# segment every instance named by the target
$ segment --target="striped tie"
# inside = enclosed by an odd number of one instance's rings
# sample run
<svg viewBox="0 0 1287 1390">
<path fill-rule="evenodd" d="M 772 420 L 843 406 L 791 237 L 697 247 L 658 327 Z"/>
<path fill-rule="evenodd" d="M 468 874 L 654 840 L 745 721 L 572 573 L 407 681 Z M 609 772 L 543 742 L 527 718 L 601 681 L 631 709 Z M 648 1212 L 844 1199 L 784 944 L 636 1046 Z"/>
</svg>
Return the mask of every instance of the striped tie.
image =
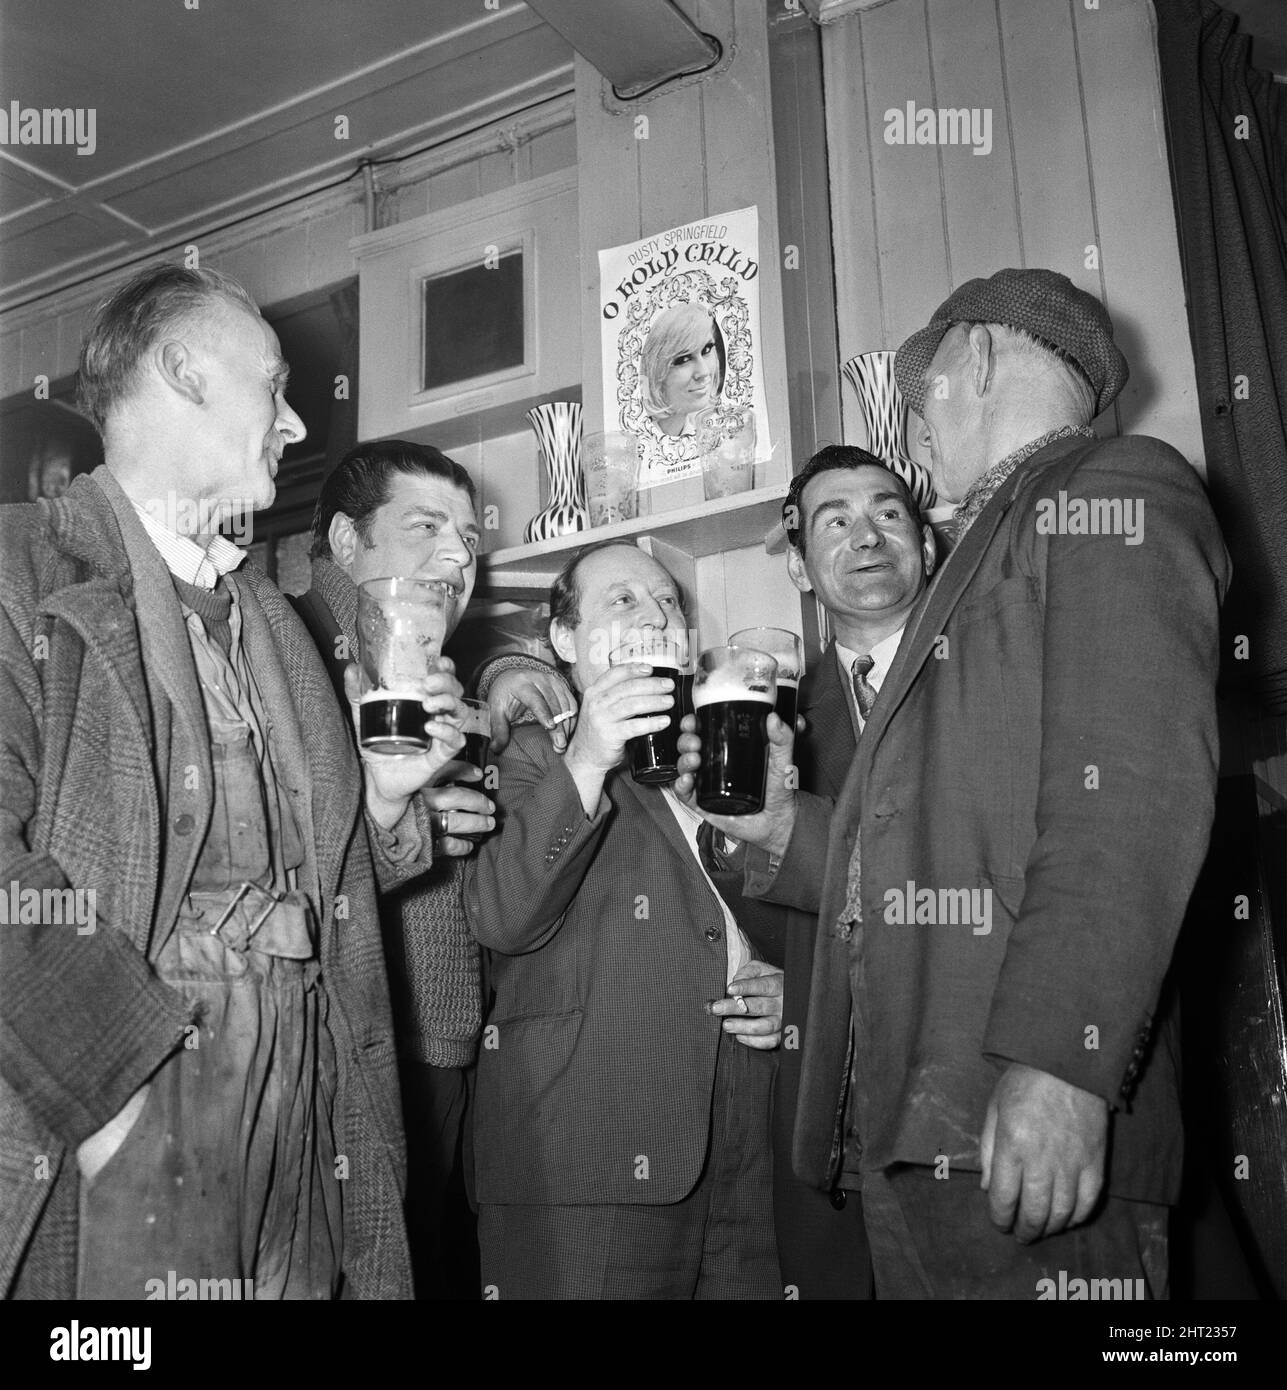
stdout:
<svg viewBox="0 0 1287 1390">
<path fill-rule="evenodd" d="M 875 664 L 874 660 L 869 654 L 856 658 L 851 669 L 851 679 L 858 710 L 864 722 L 869 718 L 878 693 L 867 678 Z"/>
</svg>

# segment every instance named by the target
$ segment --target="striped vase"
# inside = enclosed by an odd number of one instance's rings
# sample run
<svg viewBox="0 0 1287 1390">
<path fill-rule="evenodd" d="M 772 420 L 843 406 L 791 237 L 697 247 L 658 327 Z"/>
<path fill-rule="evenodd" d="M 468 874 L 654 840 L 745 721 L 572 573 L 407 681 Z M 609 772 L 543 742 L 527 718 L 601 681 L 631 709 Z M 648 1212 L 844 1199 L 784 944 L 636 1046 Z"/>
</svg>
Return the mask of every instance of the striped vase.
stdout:
<svg viewBox="0 0 1287 1390">
<path fill-rule="evenodd" d="M 549 478 L 548 505 L 528 522 L 524 530 L 524 542 L 532 543 L 587 529 L 588 525 L 580 468 L 580 449 L 582 406 L 579 402 L 551 402 L 529 409 L 527 416 L 536 434 L 540 451 Z"/>
<path fill-rule="evenodd" d="M 907 483 L 922 511 L 935 505 L 936 497 L 929 472 L 909 457 L 906 449 L 907 429 L 907 408 L 894 377 L 893 368 L 895 353 L 891 351 L 875 351 L 857 355 L 842 364 L 842 372 L 856 394 L 869 437 L 869 451 L 881 459 Z"/>
</svg>

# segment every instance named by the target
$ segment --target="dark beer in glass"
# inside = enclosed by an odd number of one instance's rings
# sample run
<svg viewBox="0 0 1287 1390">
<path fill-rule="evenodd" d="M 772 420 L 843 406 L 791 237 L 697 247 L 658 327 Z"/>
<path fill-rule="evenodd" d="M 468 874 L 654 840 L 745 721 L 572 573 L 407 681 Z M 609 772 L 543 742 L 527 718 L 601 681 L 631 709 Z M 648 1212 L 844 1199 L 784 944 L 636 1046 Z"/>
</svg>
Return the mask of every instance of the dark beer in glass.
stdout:
<svg viewBox="0 0 1287 1390">
<path fill-rule="evenodd" d="M 702 748 L 696 783 L 696 804 L 705 811 L 734 816 L 754 814 L 763 809 L 768 762 L 767 718 L 776 703 L 776 662 L 772 656 L 754 649 L 729 646 L 707 650 L 697 661 L 692 696 Z"/>
<path fill-rule="evenodd" d="M 803 643 L 799 635 L 784 629 L 761 627 L 741 630 L 730 637 L 728 645 L 753 648 L 771 655 L 777 662 L 777 694 L 775 704 L 776 713 L 794 733 L 798 709 L 798 688 L 805 671 Z"/>
<path fill-rule="evenodd" d="M 675 681 L 674 697 L 669 713 L 669 722 L 663 730 L 631 739 L 627 745 L 627 758 L 633 780 L 643 785 L 664 785 L 674 782 L 678 775 L 678 741 L 681 717 L 691 709 L 692 673 L 688 658 L 687 632 L 667 629 L 644 633 L 614 649 L 608 656 L 611 666 L 636 663 L 650 666 L 652 675 L 669 677 Z"/>
</svg>

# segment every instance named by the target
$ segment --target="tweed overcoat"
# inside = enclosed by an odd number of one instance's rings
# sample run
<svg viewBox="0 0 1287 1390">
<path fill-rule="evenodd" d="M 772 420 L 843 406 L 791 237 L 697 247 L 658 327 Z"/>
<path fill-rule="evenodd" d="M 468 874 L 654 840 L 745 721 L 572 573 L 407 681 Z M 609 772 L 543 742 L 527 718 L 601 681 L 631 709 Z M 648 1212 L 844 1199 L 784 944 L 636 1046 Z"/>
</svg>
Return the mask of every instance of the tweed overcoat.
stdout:
<svg viewBox="0 0 1287 1390">
<path fill-rule="evenodd" d="M 95 890 L 96 930 L 21 924 L 0 927 L 0 1290 L 20 1296 L 72 1296 L 76 1247 L 77 1145 L 108 1121 L 182 1042 L 190 1013 L 181 995 L 160 981 L 152 965 L 172 929 L 210 822 L 213 785 L 207 729 L 186 630 L 167 569 L 109 469 L 78 478 L 60 500 L 0 508 L 0 884 Z M 255 671 L 289 773 L 287 787 L 311 852 L 307 865 L 321 907 L 320 957 L 339 1074 L 334 1120 L 337 1151 L 346 1158 L 344 1270 L 348 1297 L 410 1297 L 410 1279 L 401 1206 L 405 1163 L 387 985 L 376 914 L 371 854 L 361 813 L 359 768 L 325 671 L 303 625 L 272 583 L 248 567 L 230 577 L 242 604 L 246 645 L 260 653 Z"/>
</svg>

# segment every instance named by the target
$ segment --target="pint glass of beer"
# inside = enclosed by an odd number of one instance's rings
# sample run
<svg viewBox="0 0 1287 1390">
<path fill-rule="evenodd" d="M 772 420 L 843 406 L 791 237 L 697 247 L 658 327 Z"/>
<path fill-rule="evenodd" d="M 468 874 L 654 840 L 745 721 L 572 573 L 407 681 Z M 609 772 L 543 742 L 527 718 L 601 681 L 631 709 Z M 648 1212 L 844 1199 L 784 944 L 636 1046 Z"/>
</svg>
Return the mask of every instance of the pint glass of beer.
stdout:
<svg viewBox="0 0 1287 1390">
<path fill-rule="evenodd" d="M 360 698 L 360 744 L 365 751 L 402 756 L 426 751 L 432 742 L 426 733 L 422 689 L 424 679 L 435 670 L 457 596 L 452 583 L 443 580 L 395 577 L 368 580 L 358 587 L 359 660 L 368 688 Z"/>
<path fill-rule="evenodd" d="M 650 666 L 652 675 L 668 676 L 675 681 L 674 699 L 669 714 L 669 723 L 662 731 L 632 738 L 627 745 L 627 755 L 633 780 L 644 785 L 664 785 L 675 781 L 678 775 L 678 741 L 681 717 L 690 710 L 693 676 L 689 661 L 687 631 L 680 629 L 668 629 L 643 633 L 609 652 L 609 665 L 616 666 L 635 663 Z"/>
<path fill-rule="evenodd" d="M 702 810 L 733 816 L 755 814 L 763 808 L 768 762 L 767 717 L 775 706 L 777 661 L 767 653 L 747 647 L 727 646 L 707 650 L 697 660 L 692 696 L 698 732 L 702 742 L 702 761 L 696 777 L 696 802 Z"/>
<path fill-rule="evenodd" d="M 803 643 L 801 638 L 788 630 L 766 627 L 744 629 L 735 633 L 729 639 L 729 645 L 752 648 L 773 656 L 777 662 L 776 713 L 794 733 L 798 706 L 798 687 L 805 671 Z"/>
<path fill-rule="evenodd" d="M 490 707 L 486 701 L 463 699 L 466 714 L 462 729 L 466 743 L 459 757 L 476 767 L 485 774 L 490 750 L 491 734 L 491 718 Z M 465 832 L 452 830 L 451 834 L 455 837 L 477 843 L 486 838 L 486 832 Z M 474 782 L 460 782 L 456 784 L 477 791 L 481 784 Z"/>
</svg>

